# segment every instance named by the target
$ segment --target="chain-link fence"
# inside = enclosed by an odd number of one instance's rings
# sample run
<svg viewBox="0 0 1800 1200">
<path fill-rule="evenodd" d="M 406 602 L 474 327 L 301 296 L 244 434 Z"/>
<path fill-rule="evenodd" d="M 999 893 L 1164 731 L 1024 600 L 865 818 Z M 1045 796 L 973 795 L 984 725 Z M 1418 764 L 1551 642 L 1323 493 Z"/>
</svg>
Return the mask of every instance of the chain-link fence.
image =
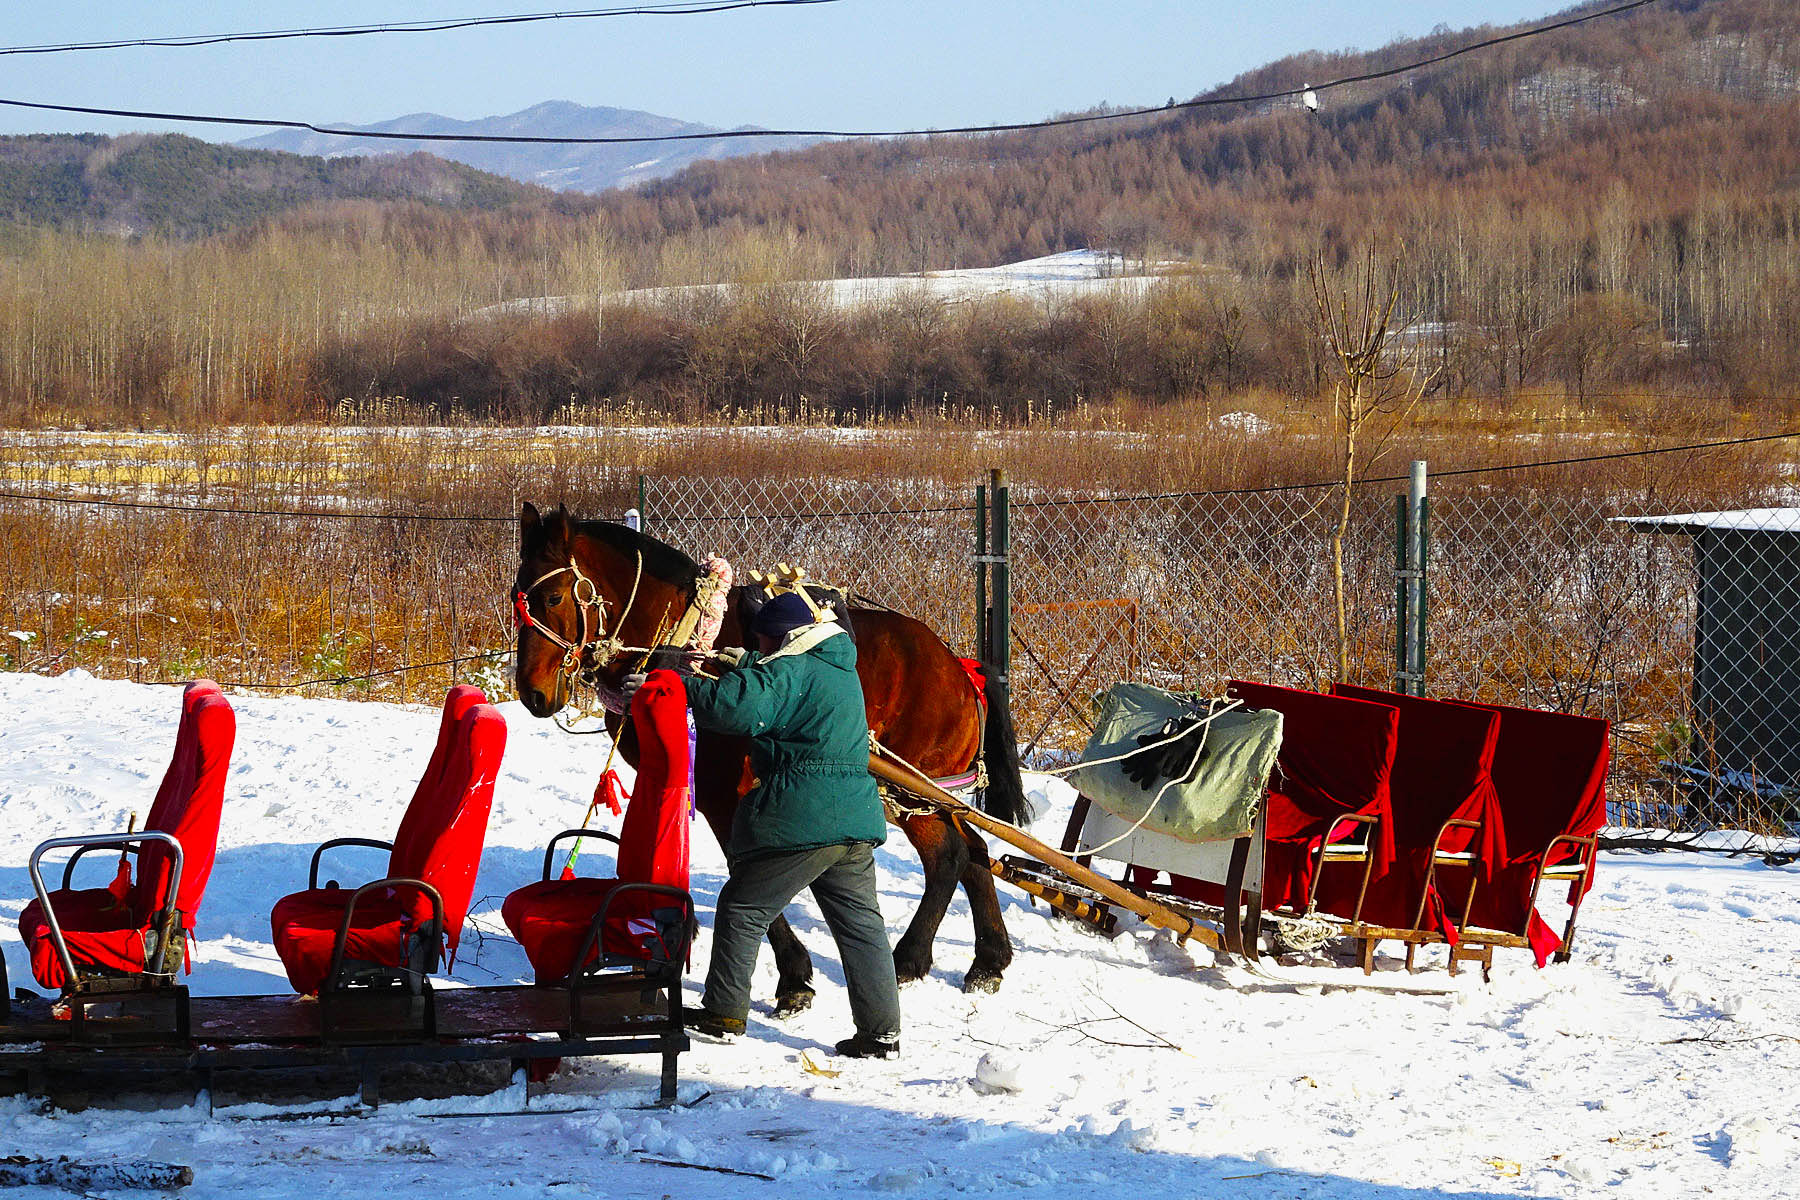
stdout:
<svg viewBox="0 0 1800 1200">
<path fill-rule="evenodd" d="M 1618 825 L 1786 833 L 1796 824 L 1800 745 L 1800 508 L 1784 507 L 1791 470 L 1780 459 L 1723 463 L 1714 455 L 1663 455 L 1641 473 L 1493 472 L 1434 478 L 1431 488 L 1426 693 L 1603 716 L 1613 722 L 1612 815 Z M 459 675 L 505 688 L 504 662 L 446 661 L 510 646 L 505 588 L 515 557 L 510 517 L 425 520 L 397 493 L 391 515 L 172 512 L 0 499 L 0 669 L 55 671 L 75 666 L 151 681 L 209 673 L 244 683 L 376 675 L 346 686 L 355 694 L 425 701 Z M 1086 740 L 1095 695 L 1122 677 L 1215 693 L 1234 677 L 1321 689 L 1336 680 L 1389 687 L 1395 674 L 1395 483 L 1340 488 L 1328 484 L 1205 494 L 1081 498 L 1015 484 L 1010 505 L 1013 694 L 1020 737 L 1034 762 L 1066 756 Z M 975 653 L 975 483 L 827 478 L 634 477 L 615 469 L 570 491 L 583 515 L 618 516 L 641 499 L 649 532 L 697 556 L 721 552 L 744 569 L 785 561 L 931 623 L 959 653 Z M 1333 540 L 1341 522 L 1342 649 Z"/>
<path fill-rule="evenodd" d="M 1610 813 L 1615 824 L 1693 832 L 1723 828 L 1778 835 L 1792 832 L 1800 812 L 1790 781 L 1800 780 L 1800 521 L 1800 508 L 1705 509 L 1705 487 L 1589 486 L 1477 475 L 1437 481 L 1430 502 L 1426 693 L 1605 717 L 1614 725 Z M 1077 751 L 1088 735 L 1097 694 L 1121 677 L 1216 693 L 1235 677 L 1320 689 L 1337 680 L 1392 687 L 1396 669 L 1396 484 L 1383 482 L 1344 490 L 1332 485 L 1154 497 L 1074 498 L 1011 488 L 1012 680 L 1019 733 L 1028 758 L 1047 762 Z M 974 485 L 907 496 L 913 507 L 853 507 L 872 493 L 831 484 L 694 479 L 655 481 L 649 486 L 651 531 L 678 544 L 759 565 L 786 559 L 928 620 L 962 653 L 974 649 Z M 1739 508 L 1779 499 L 1779 477 L 1719 483 Z M 1334 546 L 1341 523 L 1343 618 L 1341 663 Z"/>
</svg>

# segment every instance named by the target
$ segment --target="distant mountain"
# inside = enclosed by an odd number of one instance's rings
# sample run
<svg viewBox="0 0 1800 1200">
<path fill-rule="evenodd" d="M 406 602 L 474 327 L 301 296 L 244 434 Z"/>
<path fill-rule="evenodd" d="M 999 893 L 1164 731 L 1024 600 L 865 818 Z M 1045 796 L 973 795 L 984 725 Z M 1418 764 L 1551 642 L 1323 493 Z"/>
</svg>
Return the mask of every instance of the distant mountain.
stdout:
<svg viewBox="0 0 1800 1200">
<path fill-rule="evenodd" d="M 81 228 L 123 236 L 155 233 L 179 237 L 202 236 L 246 225 L 306 204 L 342 200 L 415 201 L 455 209 L 494 209 L 522 202 L 555 200 L 545 191 L 425 155 L 329 161 L 302 156 L 224 146 L 180 135 L 129 135 L 118 137 L 84 134 L 0 136 L 0 221 Z"/>
<path fill-rule="evenodd" d="M 800 148 L 817 140 L 801 138 L 712 139 L 623 145 L 556 145 L 457 143 L 354 138 L 285 130 L 242 141 L 241 146 L 332 158 L 405 154 L 423 151 L 513 179 L 560 191 L 597 192 L 669 176 L 696 162 Z M 509 115 L 464 121 L 421 112 L 374 124 L 345 127 L 375 132 L 586 137 L 616 137 L 721 133 L 720 129 L 639 111 L 607 107 L 586 107 L 567 101 L 548 101 Z"/>
</svg>

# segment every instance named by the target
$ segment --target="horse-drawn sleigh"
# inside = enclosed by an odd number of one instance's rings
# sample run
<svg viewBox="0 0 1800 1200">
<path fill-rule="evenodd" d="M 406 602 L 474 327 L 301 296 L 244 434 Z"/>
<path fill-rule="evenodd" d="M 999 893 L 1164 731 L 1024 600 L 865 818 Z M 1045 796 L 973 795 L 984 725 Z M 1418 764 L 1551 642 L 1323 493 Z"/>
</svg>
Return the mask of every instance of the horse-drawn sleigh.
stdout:
<svg viewBox="0 0 1800 1200">
<path fill-rule="evenodd" d="M 305 888 L 275 903 L 270 925 L 294 995 L 190 997 L 179 978 L 216 845 L 234 718 L 216 685 L 188 685 L 174 757 L 144 830 L 48 840 L 31 857 L 35 900 L 20 919 L 38 981 L 60 995 L 8 1007 L 0 978 L 0 1073 L 34 1090 L 58 1073 L 133 1073 L 206 1082 L 218 1071 L 334 1067 L 355 1071 L 371 1104 L 386 1065 L 502 1060 L 515 1066 L 591 1054 L 660 1054 L 662 1100 L 674 1100 L 677 1056 L 686 1046 L 679 993 L 695 916 L 687 885 L 686 819 L 689 801 L 722 834 L 747 783 L 746 743 L 702 732 L 689 750 L 680 686 L 647 688 L 623 704 L 621 677 L 649 666 L 690 664 L 715 642 L 740 646 L 752 589 L 736 588 L 723 562 L 700 563 L 632 528 L 523 508 L 519 568 L 510 592 L 518 627 L 515 686 L 527 712 L 549 718 L 582 683 L 610 702 L 608 723 L 640 777 L 618 836 L 617 879 L 552 879 L 557 844 L 592 829 L 559 832 L 544 855 L 543 878 L 514 889 L 502 911 L 535 967 L 536 983 L 433 991 L 430 977 L 455 950 L 469 904 L 506 731 L 477 689 L 459 685 L 447 698 L 435 753 L 391 844 L 338 838 L 314 853 Z M 1173 763 L 1146 773 L 1162 787 L 1134 808 L 1078 802 L 1060 851 L 1033 839 L 1004 680 L 957 656 L 924 624 L 903 614 L 821 592 L 853 628 L 873 745 L 869 768 L 897 791 L 891 817 L 921 856 L 926 886 L 894 957 L 902 981 L 928 973 L 937 929 L 957 886 L 967 891 L 976 934 L 966 990 L 997 989 L 1012 955 L 994 880 L 1011 882 L 1060 911 L 1112 930 L 1121 911 L 1223 951 L 1258 957 L 1265 901 L 1277 926 L 1324 926 L 1359 945 L 1367 968 L 1377 940 L 1448 941 L 1456 958 L 1489 960 L 1496 944 L 1567 950 L 1575 917 L 1559 940 L 1535 916 L 1541 884 L 1568 880 L 1576 905 L 1591 880 L 1594 833 L 1604 809 L 1605 723 L 1340 690 L 1329 696 L 1234 684 L 1237 705 L 1279 715 L 1286 734 L 1246 760 L 1213 743 L 1210 768 L 1200 769 L 1217 712 L 1136 735 L 1123 754 L 1090 754 L 1085 770 Z M 1234 817 L 1193 838 L 1151 820 L 1168 787 L 1210 776 L 1230 776 Z M 810 957 L 784 920 L 769 930 L 778 969 L 776 1015 L 800 1011 L 812 1001 Z M 323 855 L 348 843 L 389 850 L 384 877 L 353 888 L 318 882 Z M 74 888 L 76 859 L 115 850 L 138 866 L 106 888 Z M 71 849 L 59 889 L 42 879 L 45 858 Z M 1456 906 L 1443 900 L 1445 877 L 1470 881 Z M 993 859 L 984 833 L 1025 852 Z M 1096 856 L 1121 863 L 1121 879 L 1094 870 Z"/>
</svg>

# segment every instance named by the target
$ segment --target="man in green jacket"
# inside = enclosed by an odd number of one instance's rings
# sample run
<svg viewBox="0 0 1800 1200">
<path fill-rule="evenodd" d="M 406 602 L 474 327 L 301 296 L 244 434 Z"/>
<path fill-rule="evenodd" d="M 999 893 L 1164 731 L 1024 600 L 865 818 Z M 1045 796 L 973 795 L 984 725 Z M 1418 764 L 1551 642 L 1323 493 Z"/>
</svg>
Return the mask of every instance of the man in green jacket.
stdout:
<svg viewBox="0 0 1800 1200">
<path fill-rule="evenodd" d="M 770 924 L 802 889 L 810 887 L 838 947 L 857 1035 L 836 1044 L 838 1054 L 856 1057 L 897 1057 L 901 1017 L 893 957 L 878 904 L 873 849 L 887 837 L 883 808 L 868 767 L 869 739 L 854 642 L 834 620 L 818 621 L 801 595 L 783 592 L 764 604 L 751 625 L 761 650 L 740 655 L 718 680 L 698 677 L 687 680 L 687 694 L 697 728 L 750 738 L 755 786 L 738 806 L 727 850 L 730 877 L 718 895 L 711 960 L 702 1008 L 691 1024 L 701 1034 L 727 1038 L 744 1032 L 755 960 Z"/>
</svg>

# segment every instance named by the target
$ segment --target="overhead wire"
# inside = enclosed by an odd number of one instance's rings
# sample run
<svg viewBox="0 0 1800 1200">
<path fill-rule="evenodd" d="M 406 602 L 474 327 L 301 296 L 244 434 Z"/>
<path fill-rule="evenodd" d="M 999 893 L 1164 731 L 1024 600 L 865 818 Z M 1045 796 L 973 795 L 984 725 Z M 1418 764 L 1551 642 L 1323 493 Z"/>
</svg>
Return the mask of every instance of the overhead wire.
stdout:
<svg viewBox="0 0 1800 1200">
<path fill-rule="evenodd" d="M 630 16 L 680 16 L 709 14 L 760 7 L 798 7 L 837 3 L 842 0 L 692 0 L 680 3 L 649 4 L 601 8 L 463 18 L 428 19 L 360 25 L 305 27 L 232 33 L 117 39 L 85 42 L 53 43 L 0 47 L 0 56 L 39 55 L 135 48 L 190 48 L 237 42 L 250 42 L 313 38 L 343 38 L 372 35 L 439 32 L 472 28 Z"/>
<path fill-rule="evenodd" d="M 299 130 L 335 137 L 438 143 L 608 145 L 798 137 L 858 139 L 1015 132 L 1117 121 L 1208 108 L 1290 99 L 1399 75 L 1492 47 L 1534 37 L 1649 6 L 1662 0 L 1630 0 L 1621 4 L 1527 29 L 1483 39 L 1440 54 L 1397 66 L 1300 86 L 1251 94 L 1200 97 L 1155 106 L 1072 115 L 1039 120 L 925 128 L 874 130 L 782 128 L 756 128 L 650 135 L 590 136 L 405 132 L 346 128 L 293 119 L 230 116 L 78 105 L 0 98 L 0 106 L 43 111 L 182 123 Z"/>
</svg>

